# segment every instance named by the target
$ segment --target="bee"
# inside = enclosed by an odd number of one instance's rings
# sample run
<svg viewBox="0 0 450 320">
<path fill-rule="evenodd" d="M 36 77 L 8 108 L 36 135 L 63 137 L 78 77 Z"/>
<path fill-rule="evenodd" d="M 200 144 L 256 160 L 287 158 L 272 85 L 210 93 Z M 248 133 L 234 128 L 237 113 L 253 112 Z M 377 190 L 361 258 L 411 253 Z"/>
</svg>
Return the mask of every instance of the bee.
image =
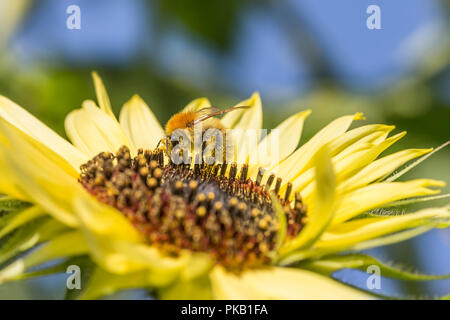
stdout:
<svg viewBox="0 0 450 320">
<path fill-rule="evenodd" d="M 177 146 L 179 142 L 182 142 L 182 139 L 177 140 L 173 139 L 173 135 L 179 130 L 184 130 L 187 134 L 192 151 L 192 141 L 194 141 L 194 127 L 199 124 L 201 124 L 202 143 L 202 155 L 209 152 L 214 158 L 217 151 L 221 151 L 223 162 L 226 162 L 226 152 L 230 146 L 227 142 L 226 131 L 227 129 L 219 119 L 215 117 L 240 109 L 244 109 L 251 108 L 248 106 L 237 106 L 222 110 L 215 107 L 208 107 L 197 110 L 189 110 L 180 112 L 172 116 L 167 123 L 165 127 L 165 131 L 166 137 L 160 140 L 158 144 L 162 143 L 165 147 L 165 152 L 168 157 L 171 158 L 173 148 Z M 221 142 L 217 141 L 213 135 L 209 142 L 204 141 L 203 137 L 207 137 L 209 129 L 214 129 L 216 130 L 211 132 L 221 133 Z"/>
</svg>

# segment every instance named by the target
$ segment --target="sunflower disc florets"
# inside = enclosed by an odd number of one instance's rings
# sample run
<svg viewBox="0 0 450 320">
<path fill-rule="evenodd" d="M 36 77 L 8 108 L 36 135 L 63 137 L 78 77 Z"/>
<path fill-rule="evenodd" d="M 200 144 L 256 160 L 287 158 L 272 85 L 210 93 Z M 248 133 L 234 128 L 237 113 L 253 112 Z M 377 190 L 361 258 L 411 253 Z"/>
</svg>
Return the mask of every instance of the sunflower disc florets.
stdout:
<svg viewBox="0 0 450 320">
<path fill-rule="evenodd" d="M 120 210 L 139 231 L 143 233 L 151 244 L 156 245 L 169 254 L 176 254 L 182 249 L 207 252 L 213 255 L 217 262 L 229 267 L 258 266 L 270 262 L 270 253 L 275 247 L 280 224 L 270 196 L 271 191 L 278 194 L 282 179 L 275 179 L 274 174 L 268 177 L 266 184 L 261 185 L 264 169 L 259 169 L 257 178 L 253 181 L 247 177 L 248 167 L 243 165 L 238 176 L 237 164 L 194 165 L 165 163 L 163 150 L 139 150 L 137 156 L 132 158 L 127 147 L 123 147 L 115 154 L 103 152 L 81 166 L 80 183 L 93 195 L 102 202 Z M 286 216 L 288 237 L 299 233 L 305 222 L 306 207 L 297 193 L 293 204 L 288 201 L 292 187 L 289 183 L 284 197 L 277 197 Z M 271 189 L 275 180 L 275 187 Z"/>
</svg>

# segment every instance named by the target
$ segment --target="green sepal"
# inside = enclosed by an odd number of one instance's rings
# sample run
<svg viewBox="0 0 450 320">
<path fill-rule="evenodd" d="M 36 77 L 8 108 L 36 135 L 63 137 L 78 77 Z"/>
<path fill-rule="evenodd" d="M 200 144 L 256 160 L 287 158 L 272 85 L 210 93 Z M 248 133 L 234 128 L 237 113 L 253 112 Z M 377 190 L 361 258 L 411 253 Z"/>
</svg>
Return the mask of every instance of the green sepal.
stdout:
<svg viewBox="0 0 450 320">
<path fill-rule="evenodd" d="M 12 198 L 8 196 L 3 195 L 1 196 L 0 197 L 0 213 L 10 212 L 19 211 L 31 205 L 29 203 L 16 199 Z M 3 215 L 0 216 L 1 217 L 3 217 Z"/>
<path fill-rule="evenodd" d="M 1 197 L 0 195 L 0 230 L 5 226 L 6 226 L 11 219 L 18 214 L 31 205 L 27 203 L 7 196 L 2 195 Z"/>
<path fill-rule="evenodd" d="M 67 229 L 64 225 L 55 220 L 45 217 L 40 217 L 22 226 L 1 239 L 0 240 L 0 266 L 15 256 L 32 248 L 40 243 L 46 241 L 55 235 L 66 229 Z"/>
<path fill-rule="evenodd" d="M 332 255 L 323 257 L 319 260 L 305 261 L 300 262 L 296 266 L 330 276 L 331 275 L 338 270 L 350 268 L 365 271 L 368 266 L 375 265 L 379 267 L 382 276 L 400 280 L 417 281 L 422 281 L 437 280 L 450 279 L 450 274 L 442 275 L 429 275 L 403 270 L 384 264 L 375 258 L 364 254 L 347 254 L 343 255 Z"/>
<path fill-rule="evenodd" d="M 64 300 L 73 300 L 77 299 L 83 292 L 87 287 L 89 282 L 96 267 L 95 263 L 91 259 L 88 255 L 84 255 L 70 258 L 65 261 L 61 266 L 61 272 L 66 272 L 67 268 L 71 265 L 76 265 L 80 267 L 81 279 L 81 289 L 66 289 Z"/>
</svg>

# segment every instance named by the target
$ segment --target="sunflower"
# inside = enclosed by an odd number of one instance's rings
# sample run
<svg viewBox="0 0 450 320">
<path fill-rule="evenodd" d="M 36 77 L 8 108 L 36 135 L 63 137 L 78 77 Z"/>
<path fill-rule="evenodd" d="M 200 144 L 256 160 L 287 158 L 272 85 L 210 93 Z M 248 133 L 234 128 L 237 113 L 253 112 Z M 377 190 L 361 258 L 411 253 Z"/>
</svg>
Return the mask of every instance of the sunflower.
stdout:
<svg viewBox="0 0 450 320">
<path fill-rule="evenodd" d="M 398 178 L 436 151 L 431 149 L 408 149 L 380 157 L 381 153 L 404 136 L 404 132 L 389 137 L 394 126 L 371 124 L 348 130 L 353 121 L 363 119 L 362 114 L 347 115 L 333 121 L 298 148 L 304 122 L 311 111 L 302 111 L 286 119 L 256 145 L 237 144 L 235 163 L 191 164 L 174 164 L 157 145 L 166 134 L 154 115 L 141 98 L 135 95 L 123 107 L 118 121 L 112 111 L 109 98 L 100 77 L 93 73 L 98 105 L 89 99 L 68 115 L 65 121 L 66 132 L 72 143 L 68 142 L 8 98 L 0 96 L 0 191 L 3 195 L 0 199 L 0 283 L 66 271 L 69 265 L 81 266 L 83 284 L 77 298 L 86 299 L 98 298 L 125 289 L 148 288 L 154 296 L 164 299 L 368 299 L 376 297 L 373 293 L 340 282 L 332 277 L 335 271 L 345 268 L 365 270 L 370 265 L 377 265 L 384 276 L 413 280 L 441 279 L 448 276 L 421 275 L 396 269 L 358 251 L 405 240 L 437 227 L 444 228 L 450 224 L 449 207 L 433 207 L 411 213 L 395 214 L 387 208 L 417 201 L 426 201 L 445 196 L 436 196 L 444 182 L 426 178 L 397 183 Z M 256 93 L 238 105 L 250 106 L 227 114 L 220 120 L 224 127 L 234 129 L 260 129 L 262 125 L 262 108 L 260 96 Z M 211 105 L 205 97 L 190 102 L 184 110 L 199 110 Z M 280 147 L 268 156 L 264 151 L 276 132 Z M 264 168 L 252 159 L 259 154 L 264 154 Z M 413 163 L 398 171 L 414 158 Z"/>
</svg>

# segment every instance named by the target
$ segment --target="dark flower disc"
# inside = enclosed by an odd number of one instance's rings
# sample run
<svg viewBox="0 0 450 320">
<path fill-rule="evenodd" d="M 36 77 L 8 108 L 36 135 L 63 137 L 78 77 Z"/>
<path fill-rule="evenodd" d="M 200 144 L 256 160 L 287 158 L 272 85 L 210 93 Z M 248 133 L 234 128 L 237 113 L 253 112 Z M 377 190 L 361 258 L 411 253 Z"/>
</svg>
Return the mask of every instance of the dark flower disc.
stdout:
<svg viewBox="0 0 450 320">
<path fill-rule="evenodd" d="M 270 262 L 270 254 L 275 248 L 280 224 L 270 196 L 272 192 L 278 194 L 282 179 L 275 179 L 274 175 L 269 176 L 265 185 L 261 185 L 264 169 L 259 169 L 257 178 L 253 181 L 247 177 L 248 166 L 243 164 L 238 175 L 236 164 L 194 165 L 164 163 L 164 154 L 161 149 L 138 151 L 138 155 L 132 158 L 127 147 L 122 147 L 115 155 L 107 152 L 101 153 L 81 166 L 80 183 L 101 202 L 113 206 L 123 213 L 139 231 L 145 235 L 149 243 L 158 247 L 168 254 L 175 255 L 183 249 L 210 253 L 218 263 L 231 268 L 260 266 Z M 306 220 L 306 208 L 298 192 L 293 203 L 288 201 L 292 187 L 289 183 L 284 197 L 277 197 L 286 217 L 288 238 L 299 234 Z"/>
</svg>

